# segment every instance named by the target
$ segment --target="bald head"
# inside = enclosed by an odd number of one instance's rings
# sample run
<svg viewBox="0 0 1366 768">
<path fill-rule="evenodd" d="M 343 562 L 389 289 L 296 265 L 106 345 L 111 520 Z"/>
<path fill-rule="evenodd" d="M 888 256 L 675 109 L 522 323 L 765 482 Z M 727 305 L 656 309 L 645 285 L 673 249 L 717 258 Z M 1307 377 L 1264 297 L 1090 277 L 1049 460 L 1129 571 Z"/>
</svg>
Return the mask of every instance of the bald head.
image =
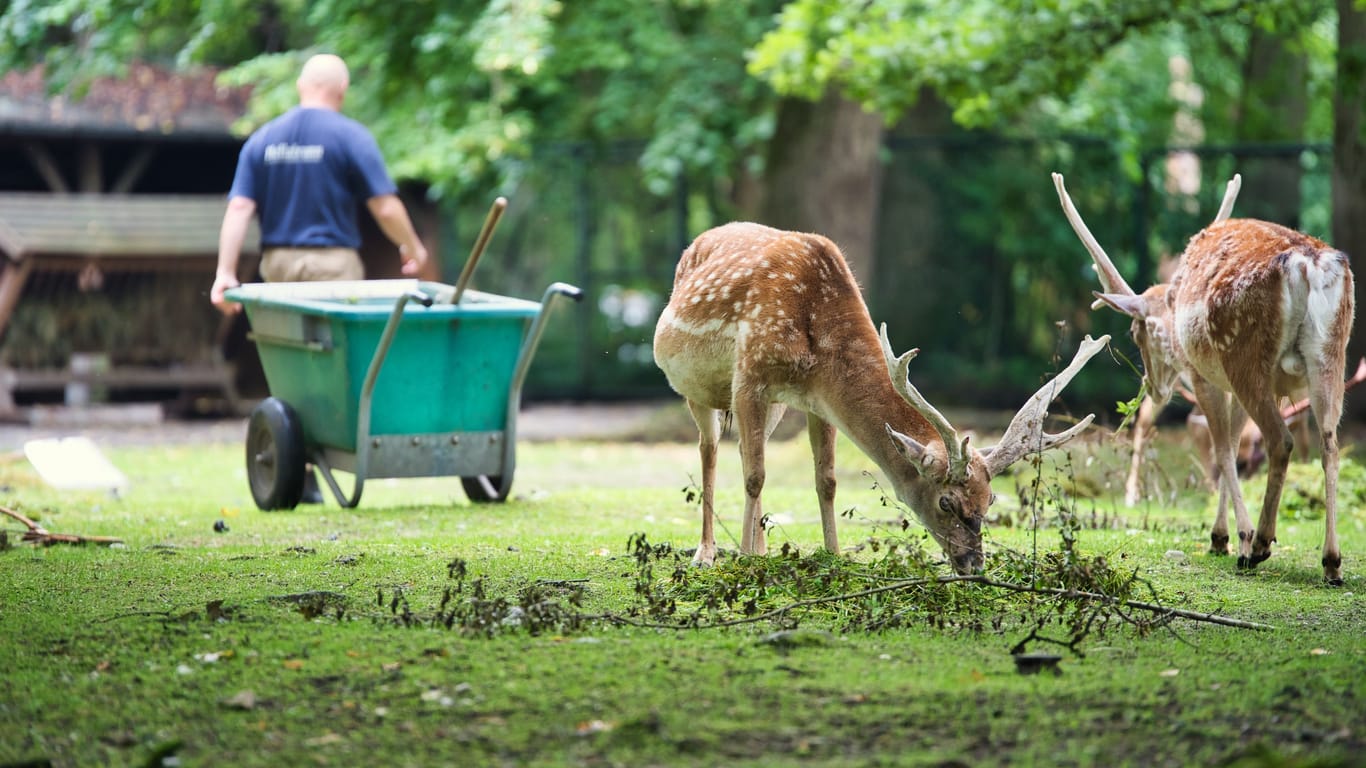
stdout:
<svg viewBox="0 0 1366 768">
<path fill-rule="evenodd" d="M 338 56 L 331 54 L 317 54 L 307 60 L 296 83 L 299 94 L 301 107 L 322 107 L 337 110 L 341 107 L 349 82 L 349 73 L 345 62 Z"/>
</svg>

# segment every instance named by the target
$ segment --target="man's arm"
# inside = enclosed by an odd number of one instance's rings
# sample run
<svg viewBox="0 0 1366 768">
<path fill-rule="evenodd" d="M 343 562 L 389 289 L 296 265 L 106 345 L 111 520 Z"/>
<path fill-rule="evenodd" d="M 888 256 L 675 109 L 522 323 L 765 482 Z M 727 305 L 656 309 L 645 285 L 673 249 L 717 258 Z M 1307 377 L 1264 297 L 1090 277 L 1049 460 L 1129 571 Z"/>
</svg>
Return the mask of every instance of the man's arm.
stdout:
<svg viewBox="0 0 1366 768">
<path fill-rule="evenodd" d="M 223 295 L 225 291 L 240 284 L 237 276 L 237 272 L 240 255 L 250 223 L 256 209 L 255 200 L 240 196 L 233 196 L 229 201 L 220 230 L 217 268 L 210 296 L 212 302 L 218 309 L 226 314 L 232 314 L 240 310 L 240 305 L 226 300 Z"/>
<path fill-rule="evenodd" d="M 366 202 L 367 206 L 386 236 L 399 247 L 400 254 L 403 260 L 402 269 L 403 274 L 417 275 L 428 259 L 427 250 L 418 237 L 405 206 L 396 194 L 386 194 L 369 198 Z"/>
</svg>

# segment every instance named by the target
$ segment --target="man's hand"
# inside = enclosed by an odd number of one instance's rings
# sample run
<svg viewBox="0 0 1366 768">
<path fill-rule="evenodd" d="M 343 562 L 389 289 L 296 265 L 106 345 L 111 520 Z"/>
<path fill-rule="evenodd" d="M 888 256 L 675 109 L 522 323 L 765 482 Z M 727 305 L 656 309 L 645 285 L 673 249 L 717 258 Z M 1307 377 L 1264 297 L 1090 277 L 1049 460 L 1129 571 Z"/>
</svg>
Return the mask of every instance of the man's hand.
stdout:
<svg viewBox="0 0 1366 768">
<path fill-rule="evenodd" d="M 428 253 L 414 229 L 406 208 L 397 194 L 390 193 L 369 198 L 365 203 L 386 236 L 399 247 L 399 253 L 402 261 L 401 272 L 406 275 L 417 275 L 428 260 Z"/>
<path fill-rule="evenodd" d="M 418 275 L 428 260 L 428 252 L 424 246 L 419 243 L 415 247 L 400 246 L 400 255 L 402 259 L 401 272 L 406 275 Z"/>
<path fill-rule="evenodd" d="M 240 285 L 240 281 L 235 276 L 221 273 L 216 275 L 210 294 L 211 302 L 224 314 L 230 316 L 241 311 L 241 304 L 229 300 L 224 295 L 226 290 Z"/>
<path fill-rule="evenodd" d="M 215 278 L 210 294 L 212 304 L 226 315 L 231 316 L 241 311 L 240 305 L 225 299 L 223 292 L 240 284 L 237 278 L 239 256 L 252 218 L 256 210 L 255 200 L 236 194 L 229 199 L 220 230 L 218 256 Z"/>
</svg>

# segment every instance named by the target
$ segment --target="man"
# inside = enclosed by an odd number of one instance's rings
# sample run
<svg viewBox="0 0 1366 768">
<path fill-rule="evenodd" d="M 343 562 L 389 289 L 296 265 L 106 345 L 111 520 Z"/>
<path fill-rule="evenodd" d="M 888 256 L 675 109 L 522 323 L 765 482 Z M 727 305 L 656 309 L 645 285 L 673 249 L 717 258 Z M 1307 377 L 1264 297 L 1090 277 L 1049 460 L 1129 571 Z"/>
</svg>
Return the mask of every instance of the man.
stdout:
<svg viewBox="0 0 1366 768">
<path fill-rule="evenodd" d="M 242 147 L 220 232 L 217 270 L 209 298 L 225 315 L 240 311 L 241 305 L 225 300 L 224 291 L 239 284 L 237 273 L 240 253 L 252 216 L 259 216 L 262 249 L 261 276 L 269 282 L 364 279 L 364 268 L 358 252 L 360 244 L 358 205 L 363 200 L 387 237 L 399 247 L 403 274 L 416 275 L 429 257 L 387 171 L 379 147 L 366 127 L 340 113 L 349 82 L 349 72 L 342 58 L 322 53 L 307 60 L 296 83 L 300 105 L 258 129 Z M 322 496 L 312 469 L 305 474 L 304 503 L 322 503 Z"/>
<path fill-rule="evenodd" d="M 349 72 L 341 57 L 324 53 L 308 59 L 297 81 L 299 105 L 261 127 L 247 141 L 241 151 L 220 233 L 217 270 L 210 296 L 212 303 L 227 315 L 240 310 L 240 305 L 225 300 L 224 291 L 239 284 L 237 272 L 241 248 L 253 214 L 259 217 L 262 252 L 261 274 L 267 282 L 363 279 L 357 205 L 363 200 L 386 236 L 399 247 L 403 274 L 416 275 L 428 258 L 371 133 L 362 124 L 339 113 L 349 84 Z"/>
</svg>

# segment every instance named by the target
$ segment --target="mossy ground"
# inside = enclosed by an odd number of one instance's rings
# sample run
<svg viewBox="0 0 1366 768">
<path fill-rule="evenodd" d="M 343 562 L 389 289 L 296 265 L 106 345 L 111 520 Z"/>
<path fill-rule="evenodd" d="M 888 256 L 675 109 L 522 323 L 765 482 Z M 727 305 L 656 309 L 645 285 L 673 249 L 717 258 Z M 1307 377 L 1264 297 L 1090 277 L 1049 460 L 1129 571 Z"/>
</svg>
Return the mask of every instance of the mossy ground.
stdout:
<svg viewBox="0 0 1366 768">
<path fill-rule="evenodd" d="M 1014 505 L 1033 486 L 1088 494 L 1041 505 L 1072 504 L 1083 524 L 1075 549 L 1133 570 L 1172 604 L 1276 626 L 1267 633 L 1180 621 L 1142 636 L 1122 627 L 1082 643 L 1083 656 L 1065 653 L 1060 675 L 1017 675 L 1009 650 L 1025 632 L 1011 617 L 985 632 L 916 623 L 876 632 L 856 631 L 818 612 L 802 620 L 821 640 L 791 644 L 764 642 L 769 625 L 683 631 L 592 623 L 570 632 L 511 630 L 487 636 L 398 619 L 395 595 L 420 618 L 437 611 L 455 559 L 492 594 L 512 594 L 538 582 L 581 593 L 583 613 L 622 613 L 635 604 L 638 567 L 626 543 L 637 532 L 680 549 L 696 544 L 697 514 L 686 493 L 697 475 L 695 447 L 679 443 L 528 443 L 520 446 L 514 498 L 505 505 L 470 506 L 455 479 L 368 482 L 361 508 L 310 507 L 284 513 L 259 513 L 249 499 L 239 444 L 114 447 L 108 454 L 132 479 L 123 497 L 52 492 L 21 459 L 0 464 L 0 503 L 39 519 L 51 531 L 122 536 L 124 548 L 20 546 L 13 524 L 0 559 L 0 764 L 46 760 L 55 765 L 159 764 L 168 756 L 182 765 L 1079 765 L 1357 765 L 1366 751 L 1366 512 L 1355 489 L 1344 486 L 1341 531 L 1347 581 L 1341 589 L 1323 586 L 1318 562 L 1323 523 L 1311 511 L 1286 515 L 1274 557 L 1249 574 L 1205 552 L 1213 500 L 1191 478 L 1189 457 L 1178 437 L 1159 445 L 1164 477 L 1153 499 L 1134 511 L 1121 506 L 1124 451 L 1103 437 L 998 481 L 999 502 L 990 544 L 1025 552 L 1059 550 L 1059 528 Z M 773 444 L 764 500 L 773 525 L 769 545 L 812 552 L 821 541 L 804 438 Z M 899 510 L 884 505 L 866 459 L 840 443 L 840 535 L 847 547 L 898 531 Z M 721 466 L 722 545 L 734 546 L 742 488 L 733 446 Z M 846 556 L 871 561 L 881 555 L 865 547 Z"/>
</svg>

